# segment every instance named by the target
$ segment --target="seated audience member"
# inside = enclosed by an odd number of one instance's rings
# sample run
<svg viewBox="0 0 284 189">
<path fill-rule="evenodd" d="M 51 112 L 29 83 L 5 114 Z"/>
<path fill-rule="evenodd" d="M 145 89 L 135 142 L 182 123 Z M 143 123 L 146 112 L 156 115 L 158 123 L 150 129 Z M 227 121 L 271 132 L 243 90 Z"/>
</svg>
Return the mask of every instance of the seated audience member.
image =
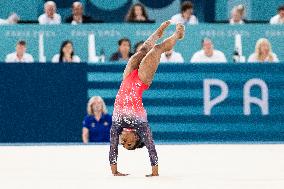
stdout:
<svg viewBox="0 0 284 189">
<path fill-rule="evenodd" d="M 238 24 L 243 24 L 245 23 L 244 19 L 245 11 L 245 7 L 242 5 L 237 5 L 239 6 L 235 6 L 231 11 L 231 17 L 229 21 L 229 22 L 231 25 Z"/>
<path fill-rule="evenodd" d="M 167 51 L 161 54 L 160 62 L 163 63 L 184 63 L 184 60 L 181 54 L 177 52 L 176 53 L 173 49 L 169 51 Z"/>
<path fill-rule="evenodd" d="M 80 63 L 80 59 L 77 55 L 76 56 L 74 52 L 73 43 L 71 41 L 67 40 L 63 42 L 60 49 L 60 54 L 57 54 L 53 56 L 52 61 L 54 63 Z"/>
<path fill-rule="evenodd" d="M 280 5 L 282 6 L 279 6 L 278 10 L 278 14 L 274 16 L 270 19 L 270 24 L 284 24 L 284 5 Z"/>
<path fill-rule="evenodd" d="M 149 21 L 147 13 L 145 8 L 141 3 L 137 3 L 133 5 L 132 5 L 127 14 L 125 18 L 125 21 L 128 22 L 145 22 Z"/>
<path fill-rule="evenodd" d="M 76 24 L 87 23 L 92 23 L 92 18 L 83 14 L 84 12 L 83 4 L 82 3 L 77 1 L 72 4 L 72 15 L 68 17 L 65 21 L 67 22 L 65 23 L 70 23 L 76 25 Z"/>
<path fill-rule="evenodd" d="M 110 61 L 128 61 L 129 59 L 132 55 L 131 51 L 130 53 L 131 45 L 130 40 L 127 38 L 123 38 L 118 41 L 119 48 L 118 46 L 118 51 L 111 56 Z"/>
<path fill-rule="evenodd" d="M 20 19 L 18 15 L 15 13 L 14 13 L 10 14 L 10 16 L 6 19 L 0 19 L 0 25 L 9 24 L 17 24 L 18 23 Z"/>
<path fill-rule="evenodd" d="M 83 143 L 86 144 L 89 142 L 109 142 L 110 140 L 110 130 L 112 123 L 112 116 L 107 113 L 107 109 L 105 103 L 101 97 L 99 96 L 93 96 L 89 101 L 87 107 L 87 111 L 88 115 L 84 118 L 83 122 L 82 137 Z"/>
<path fill-rule="evenodd" d="M 249 62 L 279 62 L 279 61 L 276 54 L 272 52 L 272 50 L 270 42 L 265 38 L 262 38 L 258 40 L 255 46 L 255 52 L 249 56 L 248 61 Z"/>
<path fill-rule="evenodd" d="M 141 41 L 137 42 L 134 46 L 134 53 L 138 52 L 141 48 L 144 42 L 145 41 Z"/>
<path fill-rule="evenodd" d="M 227 61 L 225 56 L 224 53 L 218 50 L 214 49 L 214 46 L 212 40 L 208 38 L 206 38 L 202 40 L 202 47 L 203 49 L 195 53 L 192 57 L 190 62 L 195 63 L 226 63 Z"/>
<path fill-rule="evenodd" d="M 61 22 L 61 17 L 60 15 L 56 13 L 56 6 L 55 2 L 51 1 L 47 1 L 44 5 L 44 11 L 45 13 L 39 16 L 38 20 L 39 24 L 60 24 Z"/>
<path fill-rule="evenodd" d="M 198 24 L 198 20 L 194 14 L 193 16 L 193 4 L 189 1 L 185 1 L 181 4 L 180 13 L 173 16 L 172 15 L 171 22 L 174 24 L 178 24 L 178 23 L 194 25 L 194 24 Z"/>
<path fill-rule="evenodd" d="M 31 54 L 26 53 L 26 42 L 22 40 L 20 41 L 18 41 L 16 45 L 16 52 L 11 53 L 6 56 L 5 62 L 10 63 L 33 63 L 34 61 L 34 60 Z"/>
</svg>

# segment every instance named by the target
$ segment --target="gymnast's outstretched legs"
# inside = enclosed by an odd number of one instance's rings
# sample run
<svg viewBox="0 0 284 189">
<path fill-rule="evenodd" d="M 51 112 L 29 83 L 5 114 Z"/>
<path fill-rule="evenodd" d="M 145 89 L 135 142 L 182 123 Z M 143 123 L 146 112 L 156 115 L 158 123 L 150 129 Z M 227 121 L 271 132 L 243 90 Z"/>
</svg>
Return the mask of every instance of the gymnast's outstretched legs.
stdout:
<svg viewBox="0 0 284 189">
<path fill-rule="evenodd" d="M 143 44 L 140 50 L 136 53 L 130 58 L 124 71 L 123 78 L 123 79 L 131 73 L 134 69 L 138 69 L 140 64 L 142 60 L 147 54 L 155 45 L 158 39 L 160 39 L 163 35 L 164 30 L 170 25 L 170 21 L 164 21 L 160 26 Z"/>
<path fill-rule="evenodd" d="M 158 67 L 160 60 L 161 54 L 172 49 L 178 40 L 182 39 L 184 36 L 184 32 L 185 30 L 183 25 L 181 24 L 177 24 L 175 33 L 166 39 L 161 43 L 156 45 L 148 52 L 144 58 L 143 58 L 138 70 L 138 75 L 142 82 L 148 85 L 150 85 L 151 84 L 155 73 Z"/>
</svg>

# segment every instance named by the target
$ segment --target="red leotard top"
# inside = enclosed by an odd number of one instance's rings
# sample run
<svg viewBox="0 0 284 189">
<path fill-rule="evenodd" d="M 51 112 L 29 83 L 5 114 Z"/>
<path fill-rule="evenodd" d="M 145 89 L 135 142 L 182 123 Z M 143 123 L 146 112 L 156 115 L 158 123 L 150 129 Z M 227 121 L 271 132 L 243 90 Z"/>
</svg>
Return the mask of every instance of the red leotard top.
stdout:
<svg viewBox="0 0 284 189">
<path fill-rule="evenodd" d="M 113 116 L 114 120 L 117 120 L 121 117 L 125 117 L 125 116 L 133 118 L 143 122 L 147 122 L 147 117 L 146 112 L 143 106 L 142 100 L 142 96 L 143 92 L 149 88 L 149 86 L 143 83 L 138 76 L 138 69 L 134 69 L 122 82 L 115 101 Z"/>
</svg>

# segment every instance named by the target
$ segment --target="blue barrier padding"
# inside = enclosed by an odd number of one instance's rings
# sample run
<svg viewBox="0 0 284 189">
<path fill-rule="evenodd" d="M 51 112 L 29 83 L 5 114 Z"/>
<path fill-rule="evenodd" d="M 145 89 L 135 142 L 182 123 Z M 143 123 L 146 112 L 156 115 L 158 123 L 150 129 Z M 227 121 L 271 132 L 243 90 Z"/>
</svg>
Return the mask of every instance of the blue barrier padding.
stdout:
<svg viewBox="0 0 284 189">
<path fill-rule="evenodd" d="M 171 64 L 160 65 L 156 74 L 152 85 L 149 90 L 144 93 L 143 98 L 144 105 L 148 114 L 148 118 L 155 140 L 166 142 L 178 142 L 227 143 L 272 142 L 276 143 L 284 141 L 284 89 L 284 64 L 185 64 L 181 65 Z M 1 123 L 0 132 L 0 143 L 66 143 L 81 142 L 81 123 L 86 111 L 86 104 L 89 98 L 94 95 L 101 95 L 104 99 L 110 113 L 112 113 L 115 96 L 120 85 L 125 64 L 114 63 L 96 64 L 48 64 L 0 64 L 0 119 Z M 251 104 L 251 115 L 244 115 L 244 100 L 244 86 L 251 79 L 257 79 L 262 81 L 266 84 L 268 92 L 268 114 L 264 116 L 261 107 Z M 228 95 L 226 99 L 213 107 L 209 116 L 204 114 L 204 83 L 205 79 L 219 79 L 228 86 Z M 263 91 L 257 85 L 252 87 L 250 95 L 260 99 Z M 221 94 L 221 88 L 216 86 L 211 88 L 211 99 L 215 98 Z"/>
</svg>

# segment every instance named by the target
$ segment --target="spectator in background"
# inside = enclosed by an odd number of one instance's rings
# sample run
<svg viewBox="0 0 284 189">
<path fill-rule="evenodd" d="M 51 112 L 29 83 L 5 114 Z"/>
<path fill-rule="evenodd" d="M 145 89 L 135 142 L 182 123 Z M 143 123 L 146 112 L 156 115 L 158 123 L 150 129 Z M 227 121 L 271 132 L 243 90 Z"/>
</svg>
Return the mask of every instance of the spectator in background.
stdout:
<svg viewBox="0 0 284 189">
<path fill-rule="evenodd" d="M 271 44 L 270 44 L 269 40 L 265 38 L 262 38 L 258 40 L 255 47 L 255 52 L 249 56 L 248 61 L 249 62 L 279 62 L 279 61 L 276 54 L 272 52 Z"/>
<path fill-rule="evenodd" d="M 134 47 L 134 53 L 138 52 L 141 48 L 144 42 L 145 41 L 140 41 L 136 43 Z"/>
<path fill-rule="evenodd" d="M 45 13 L 39 16 L 38 20 L 39 24 L 60 24 L 61 22 L 61 17 L 60 15 L 56 13 L 56 6 L 55 2 L 51 1 L 47 1 L 44 5 L 44 9 Z"/>
<path fill-rule="evenodd" d="M 92 23 L 92 18 L 83 14 L 84 12 L 83 5 L 82 3 L 77 1 L 72 4 L 72 15 L 68 17 L 65 21 L 67 22 L 65 23 L 70 23 L 76 25 L 76 24 L 87 23 Z"/>
<path fill-rule="evenodd" d="M 282 6 L 279 6 L 278 10 L 278 14 L 274 16 L 270 19 L 270 24 L 284 24 L 284 5 L 280 5 Z"/>
<path fill-rule="evenodd" d="M 198 20 L 194 14 L 193 16 L 193 4 L 189 1 L 185 1 L 181 4 L 180 13 L 173 16 L 172 15 L 171 22 L 174 24 L 178 24 L 178 23 L 194 25 L 194 24 L 198 24 Z"/>
<path fill-rule="evenodd" d="M 160 62 L 163 63 L 184 63 L 184 60 L 181 54 L 177 52 L 176 52 L 172 49 L 169 51 L 167 51 L 161 54 Z"/>
<path fill-rule="evenodd" d="M 99 96 L 94 96 L 88 101 L 87 110 L 88 115 L 84 118 L 83 122 L 82 139 L 84 144 L 86 144 L 89 142 L 109 142 L 110 140 L 110 130 L 112 123 L 112 116 L 107 113 L 107 109 L 104 100 Z"/>
<path fill-rule="evenodd" d="M 131 45 L 130 40 L 127 38 L 123 38 L 118 41 L 119 48 L 118 46 L 118 51 L 111 56 L 110 61 L 128 61 L 129 59 L 132 55 L 131 51 L 130 53 Z"/>
<path fill-rule="evenodd" d="M 72 63 L 72 62 L 76 63 L 80 63 L 80 59 L 77 55 L 76 56 L 74 52 L 73 43 L 71 41 L 67 40 L 63 42 L 60 49 L 60 54 L 57 54 L 53 56 L 52 61 L 54 63 Z"/>
<path fill-rule="evenodd" d="M 9 24 L 17 24 L 20 19 L 18 15 L 15 13 L 14 13 L 10 14 L 10 16 L 6 19 L 0 19 L 0 25 Z"/>
<path fill-rule="evenodd" d="M 225 56 L 224 53 L 218 50 L 214 49 L 214 45 L 211 39 L 207 38 L 204 38 L 202 41 L 202 47 L 203 49 L 195 53 L 192 57 L 190 62 L 195 63 L 226 63 L 227 61 Z"/>
<path fill-rule="evenodd" d="M 141 3 L 137 3 L 133 5 L 132 5 L 127 14 L 125 18 L 125 21 L 128 22 L 145 22 L 149 21 L 147 13 L 145 8 Z"/>
<path fill-rule="evenodd" d="M 34 60 L 31 54 L 26 53 L 26 42 L 22 40 L 20 41 L 18 41 L 16 45 L 16 52 L 11 53 L 6 56 L 5 62 L 10 63 L 33 63 L 34 61 Z"/>
<path fill-rule="evenodd" d="M 231 17 L 229 21 L 229 22 L 231 25 L 238 24 L 243 24 L 245 23 L 244 18 L 245 13 L 245 9 L 244 5 L 240 5 L 233 7 L 233 9 L 231 11 Z"/>
</svg>

